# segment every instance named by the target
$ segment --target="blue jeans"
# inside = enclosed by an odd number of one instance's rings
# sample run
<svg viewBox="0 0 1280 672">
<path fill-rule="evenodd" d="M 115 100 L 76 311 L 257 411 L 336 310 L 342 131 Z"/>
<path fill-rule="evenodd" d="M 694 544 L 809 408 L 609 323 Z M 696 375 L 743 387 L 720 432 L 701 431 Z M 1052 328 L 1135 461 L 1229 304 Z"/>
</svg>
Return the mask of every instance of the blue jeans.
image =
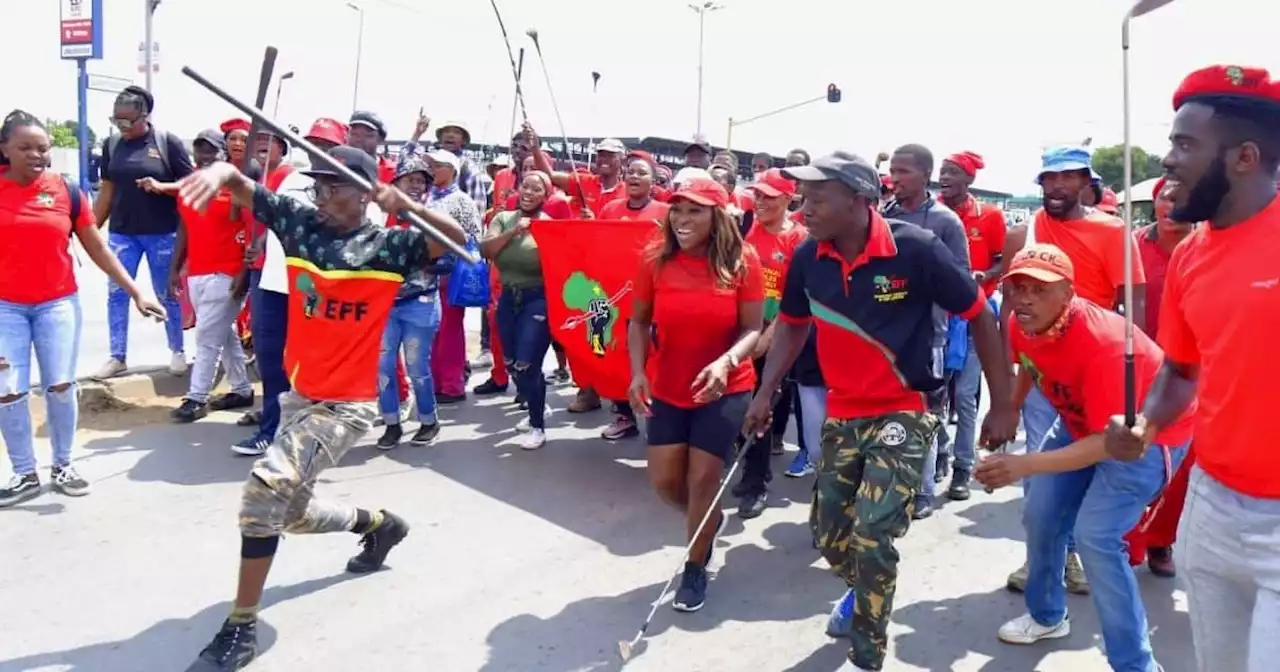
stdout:
<svg viewBox="0 0 1280 672">
<path fill-rule="evenodd" d="M 4 439 L 12 469 L 17 474 L 30 474 L 36 471 L 33 428 L 29 408 L 31 352 L 34 347 L 40 375 L 40 386 L 47 390 L 46 403 L 54 466 L 69 465 L 78 416 L 78 392 L 75 375 L 82 324 L 82 315 L 77 295 L 73 295 L 39 304 L 17 304 L 0 301 L 0 357 L 6 360 L 9 368 L 0 372 L 0 398 L 18 396 L 16 400 L 0 403 L 0 435 Z M 70 383 L 65 391 L 54 392 L 49 388 Z"/>
<path fill-rule="evenodd" d="M 261 436 L 274 437 L 281 418 L 279 396 L 290 390 L 291 386 L 284 367 L 284 356 L 288 319 L 288 295 L 265 290 L 258 287 L 257 278 L 251 278 L 251 285 L 254 289 L 251 299 L 251 323 L 256 364 L 263 386 L 262 410 L 259 425 Z"/>
<path fill-rule="evenodd" d="M 419 419 L 424 425 L 437 423 L 435 391 L 431 367 L 432 348 L 441 320 L 441 308 L 438 292 L 423 297 L 396 303 L 391 312 L 384 331 L 379 362 L 378 386 L 379 394 L 378 400 L 379 410 L 388 426 L 399 424 L 399 393 L 397 367 L 400 352 L 403 347 L 406 371 L 413 389 Z"/>
<path fill-rule="evenodd" d="M 955 393 L 955 401 L 958 420 L 955 440 L 953 446 L 955 470 L 972 473 L 975 463 L 975 440 L 979 406 L 978 399 L 982 378 L 982 367 L 971 337 L 968 342 L 964 367 L 956 374 Z"/>
<path fill-rule="evenodd" d="M 145 254 L 156 299 L 162 302 L 168 315 L 165 325 L 166 336 L 169 349 L 176 354 L 184 351 L 181 308 L 176 297 L 171 295 L 168 288 L 168 278 L 177 234 L 130 235 L 111 232 L 108 237 L 108 246 L 131 278 L 136 278 L 141 261 Z M 109 281 L 108 294 L 108 319 L 110 351 L 113 358 L 122 362 L 126 362 L 131 301 L 127 293 L 113 281 Z"/>
<path fill-rule="evenodd" d="M 1033 387 L 1025 400 L 1022 412 L 1022 419 L 1025 435 L 1025 451 L 1031 453 L 1064 447 L 1072 443 L 1073 439 L 1062 425 L 1060 416 L 1048 400 L 1038 388 Z M 1077 551 L 1074 537 L 1068 528 L 1067 552 L 1073 553 Z M 1023 481 L 1024 499 L 1031 489 L 1031 479 Z"/>
<path fill-rule="evenodd" d="M 801 450 L 807 453 L 810 460 L 815 462 L 821 455 L 821 440 L 822 428 L 826 420 L 827 389 L 825 387 L 796 385 L 798 406 L 801 410 L 802 418 L 800 430 Z"/>
<path fill-rule="evenodd" d="M 530 425 L 536 429 L 545 429 L 546 384 L 541 367 L 552 342 L 547 317 L 547 303 L 543 287 L 519 288 L 503 286 L 498 302 L 496 318 L 504 359 L 518 390 L 527 402 Z"/>
<path fill-rule="evenodd" d="M 1186 454 L 1187 444 L 1170 447 L 1171 469 L 1167 474 L 1162 447 L 1154 446 L 1139 460 L 1128 464 L 1109 459 L 1079 471 L 1031 476 L 1023 518 L 1028 550 L 1028 578 L 1024 597 L 1029 612 L 1036 622 L 1046 627 L 1059 624 L 1067 615 L 1067 600 L 1063 578 L 1068 537 L 1074 531 L 1080 557 L 1091 586 L 1091 598 L 1098 613 L 1108 661 L 1116 672 L 1153 672 L 1157 670 L 1148 636 L 1147 620 L 1136 579 L 1129 564 L 1125 536 L 1131 530 Z"/>
</svg>

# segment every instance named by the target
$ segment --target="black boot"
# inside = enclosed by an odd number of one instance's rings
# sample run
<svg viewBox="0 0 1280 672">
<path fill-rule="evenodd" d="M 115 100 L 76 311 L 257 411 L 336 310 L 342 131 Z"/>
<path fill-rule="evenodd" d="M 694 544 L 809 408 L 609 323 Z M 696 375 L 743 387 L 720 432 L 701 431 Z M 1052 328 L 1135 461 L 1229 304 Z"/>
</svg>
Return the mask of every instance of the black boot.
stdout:
<svg viewBox="0 0 1280 672">
<path fill-rule="evenodd" d="M 194 663 L 187 668 L 187 672 L 216 672 L 242 670 L 256 658 L 257 652 L 256 620 L 243 623 L 233 623 L 227 620 L 208 646 L 203 649 Z"/>
</svg>

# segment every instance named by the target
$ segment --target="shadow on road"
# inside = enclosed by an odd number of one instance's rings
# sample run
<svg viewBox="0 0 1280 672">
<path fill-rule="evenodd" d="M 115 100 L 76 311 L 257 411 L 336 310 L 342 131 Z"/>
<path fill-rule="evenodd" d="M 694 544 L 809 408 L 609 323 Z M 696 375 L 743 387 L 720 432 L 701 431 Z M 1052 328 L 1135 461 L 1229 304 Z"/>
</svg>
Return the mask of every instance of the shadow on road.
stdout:
<svg viewBox="0 0 1280 672">
<path fill-rule="evenodd" d="M 140 670 L 181 670 L 186 668 L 217 631 L 231 609 L 231 602 L 222 602 L 210 606 L 188 618 L 162 620 L 127 640 L 100 643 L 74 649 L 40 654 L 0 662 L 0 669 L 27 670 L 55 666 L 67 672 L 136 672 Z M 313 593 L 356 577 L 345 573 L 291 585 L 271 587 L 265 591 L 262 604 L 263 608 Z M 259 623 L 258 635 L 259 655 L 265 654 L 275 643 L 277 636 L 266 615 Z"/>
</svg>

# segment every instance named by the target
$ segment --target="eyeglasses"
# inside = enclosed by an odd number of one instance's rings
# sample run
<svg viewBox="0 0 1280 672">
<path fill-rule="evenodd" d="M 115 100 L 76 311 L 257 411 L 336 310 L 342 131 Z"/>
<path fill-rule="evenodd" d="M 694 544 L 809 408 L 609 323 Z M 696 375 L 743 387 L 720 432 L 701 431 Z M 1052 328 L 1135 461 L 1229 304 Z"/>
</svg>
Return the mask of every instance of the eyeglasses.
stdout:
<svg viewBox="0 0 1280 672">
<path fill-rule="evenodd" d="M 332 196 L 339 188 L 346 187 L 350 187 L 354 189 L 354 185 L 343 183 L 338 183 L 322 182 L 317 180 L 304 190 L 304 193 L 312 200 L 317 202 L 326 200 Z"/>
</svg>

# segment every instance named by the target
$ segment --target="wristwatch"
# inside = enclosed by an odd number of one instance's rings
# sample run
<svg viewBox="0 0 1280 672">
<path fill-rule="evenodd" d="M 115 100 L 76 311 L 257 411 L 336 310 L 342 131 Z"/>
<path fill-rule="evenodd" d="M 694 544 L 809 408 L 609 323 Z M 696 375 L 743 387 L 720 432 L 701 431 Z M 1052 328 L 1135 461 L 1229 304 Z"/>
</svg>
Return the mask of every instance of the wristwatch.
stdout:
<svg viewBox="0 0 1280 672">
<path fill-rule="evenodd" d="M 728 360 L 731 368 L 736 368 L 740 365 L 741 361 L 732 351 L 725 353 L 724 357 Z"/>
</svg>

